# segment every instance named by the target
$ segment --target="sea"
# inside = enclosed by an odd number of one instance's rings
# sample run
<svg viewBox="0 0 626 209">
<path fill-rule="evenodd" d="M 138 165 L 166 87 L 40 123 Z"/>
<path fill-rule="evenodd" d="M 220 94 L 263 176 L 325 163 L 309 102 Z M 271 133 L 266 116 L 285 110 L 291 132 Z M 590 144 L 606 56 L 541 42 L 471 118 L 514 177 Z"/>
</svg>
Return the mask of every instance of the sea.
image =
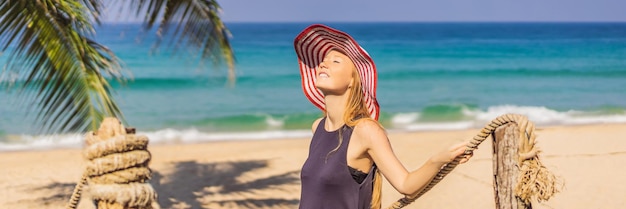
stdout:
<svg viewBox="0 0 626 209">
<path fill-rule="evenodd" d="M 516 22 L 474 23 L 386 22 L 368 23 L 330 22 L 325 24 L 351 34 L 374 59 L 378 72 L 377 98 L 381 108 L 380 121 L 389 132 L 449 130 L 461 130 L 481 127 L 497 116 L 508 113 L 524 114 L 539 127 L 568 125 L 626 123 L 626 23 L 534 23 Z M 122 84 L 115 82 L 113 96 L 125 116 L 124 126 L 136 128 L 138 133 L 148 136 L 152 143 L 190 143 L 231 140 L 256 140 L 311 137 L 311 123 L 323 114 L 304 97 L 293 42 L 295 36 L 310 23 L 225 23 L 231 34 L 230 40 L 236 57 L 235 73 L 236 80 L 229 83 L 226 65 L 199 61 L 197 51 L 177 48 L 166 39 L 157 46 L 154 31 L 144 31 L 140 23 L 106 23 L 96 28 L 95 40 L 111 49 L 123 63 L 127 80 Z M 42 134 L 35 118 L 34 101 L 24 100 L 22 89 L 3 87 L 0 91 L 0 151 L 69 148 L 80 148 L 83 143 L 83 133 Z M 4 69 L 0 82 L 17 82 L 5 69 L 11 47 L 0 54 L 0 66 Z"/>
</svg>

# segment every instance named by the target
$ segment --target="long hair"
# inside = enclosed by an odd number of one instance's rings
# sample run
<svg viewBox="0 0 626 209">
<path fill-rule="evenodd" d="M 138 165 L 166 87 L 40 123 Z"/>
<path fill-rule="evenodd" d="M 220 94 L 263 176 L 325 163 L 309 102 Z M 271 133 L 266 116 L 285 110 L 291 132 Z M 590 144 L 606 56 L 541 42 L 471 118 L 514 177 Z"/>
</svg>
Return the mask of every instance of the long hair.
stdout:
<svg viewBox="0 0 626 209">
<path fill-rule="evenodd" d="M 350 127 L 354 127 L 362 120 L 370 120 L 375 122 L 382 127 L 382 125 L 372 118 L 366 105 L 364 98 L 364 94 L 362 89 L 362 85 L 360 79 L 360 75 L 355 68 L 353 71 L 353 81 L 352 85 L 349 90 L 349 94 L 347 103 L 343 118 L 345 124 Z M 372 198 L 371 205 L 371 209 L 381 209 L 382 189 L 382 176 L 379 169 L 375 169 L 373 184 Z M 336 152 L 340 147 L 342 143 L 343 139 L 343 128 L 339 128 L 339 142 L 337 147 L 328 153 L 327 157 L 332 153 Z"/>
</svg>

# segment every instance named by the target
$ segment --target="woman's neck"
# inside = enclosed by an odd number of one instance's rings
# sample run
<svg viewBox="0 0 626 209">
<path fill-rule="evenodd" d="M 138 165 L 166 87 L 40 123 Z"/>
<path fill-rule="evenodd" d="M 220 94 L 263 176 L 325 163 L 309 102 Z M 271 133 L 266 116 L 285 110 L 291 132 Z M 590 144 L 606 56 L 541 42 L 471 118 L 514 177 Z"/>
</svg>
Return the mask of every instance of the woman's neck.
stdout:
<svg viewBox="0 0 626 209">
<path fill-rule="evenodd" d="M 325 96 L 326 118 L 327 116 L 326 123 L 326 130 L 336 130 L 345 124 L 343 117 L 346 109 L 347 98 L 347 94 L 342 95 L 329 95 Z"/>
</svg>

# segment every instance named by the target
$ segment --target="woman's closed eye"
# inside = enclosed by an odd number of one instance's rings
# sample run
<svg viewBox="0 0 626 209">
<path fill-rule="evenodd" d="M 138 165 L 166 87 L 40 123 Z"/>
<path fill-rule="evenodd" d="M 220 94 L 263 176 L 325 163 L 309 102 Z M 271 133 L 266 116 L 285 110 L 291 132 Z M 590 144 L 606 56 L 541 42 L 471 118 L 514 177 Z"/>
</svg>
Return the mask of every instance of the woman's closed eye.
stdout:
<svg viewBox="0 0 626 209">
<path fill-rule="evenodd" d="M 343 59 L 341 57 L 337 56 L 334 56 L 329 59 L 334 63 L 342 63 Z"/>
</svg>

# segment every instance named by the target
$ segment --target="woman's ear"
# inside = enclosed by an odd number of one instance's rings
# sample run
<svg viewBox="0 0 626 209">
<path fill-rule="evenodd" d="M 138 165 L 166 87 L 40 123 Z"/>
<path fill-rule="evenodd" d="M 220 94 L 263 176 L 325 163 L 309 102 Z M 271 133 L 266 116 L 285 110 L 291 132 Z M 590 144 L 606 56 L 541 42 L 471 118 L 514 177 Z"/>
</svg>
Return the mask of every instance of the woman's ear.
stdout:
<svg viewBox="0 0 626 209">
<path fill-rule="evenodd" d="M 355 73 L 358 73 L 356 69 L 357 68 L 353 68 L 353 72 L 352 74 L 350 83 L 348 87 L 349 89 L 353 87 L 351 86 L 354 86 L 355 82 L 355 78 L 357 74 Z"/>
</svg>

